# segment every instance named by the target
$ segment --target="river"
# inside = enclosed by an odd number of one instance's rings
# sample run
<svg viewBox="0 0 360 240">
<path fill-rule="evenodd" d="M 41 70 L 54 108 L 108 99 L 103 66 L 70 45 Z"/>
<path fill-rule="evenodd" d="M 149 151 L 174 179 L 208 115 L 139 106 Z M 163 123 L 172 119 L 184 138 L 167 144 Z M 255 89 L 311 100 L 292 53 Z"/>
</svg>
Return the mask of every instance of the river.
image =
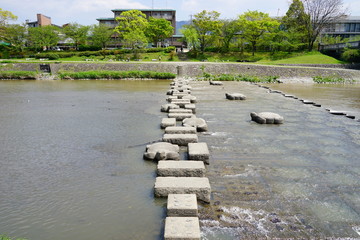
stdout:
<svg viewBox="0 0 360 240">
<path fill-rule="evenodd" d="M 162 135 L 159 124 L 164 114 L 160 112 L 160 105 L 165 103 L 165 93 L 169 86 L 170 81 L 0 81 L 0 233 L 31 240 L 66 239 L 88 240 L 139 239 L 161 239 L 165 214 L 165 200 L 153 198 L 156 164 L 141 159 L 146 143 L 158 140 Z M 355 120 L 329 114 L 324 107 L 319 108 L 301 103 L 247 83 L 225 82 L 224 86 L 211 86 L 206 82 L 192 82 L 193 94 L 198 97 L 197 116 L 208 120 L 209 132 L 198 135 L 200 140 L 208 144 L 211 156 L 207 174 L 212 187 L 212 199 L 210 205 L 200 205 L 202 239 L 307 238 L 360 238 L 360 123 Z M 359 114 L 360 85 L 311 85 L 277 84 L 270 87 L 307 99 L 317 101 L 338 110 L 347 110 Z M 274 111 L 284 116 L 285 124 L 278 126 L 259 125 L 250 121 L 251 111 Z M 225 99 L 225 92 L 241 92 L 249 98 L 245 101 L 229 101 Z"/>
</svg>

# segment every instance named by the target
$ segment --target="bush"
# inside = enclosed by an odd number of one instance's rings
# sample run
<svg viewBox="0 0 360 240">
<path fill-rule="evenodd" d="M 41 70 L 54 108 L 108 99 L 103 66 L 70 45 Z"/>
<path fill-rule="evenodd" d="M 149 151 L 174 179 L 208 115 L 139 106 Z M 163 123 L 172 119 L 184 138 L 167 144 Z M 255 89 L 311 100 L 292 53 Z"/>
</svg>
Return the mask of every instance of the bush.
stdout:
<svg viewBox="0 0 360 240">
<path fill-rule="evenodd" d="M 341 54 L 341 58 L 346 61 L 349 62 L 360 62 L 360 50 L 354 49 L 347 49 Z"/>
<path fill-rule="evenodd" d="M 28 71 L 0 71 L 0 79 L 36 79 L 36 72 Z"/>
<path fill-rule="evenodd" d="M 255 82 L 272 83 L 277 82 L 278 76 L 269 76 L 261 77 L 244 75 L 238 74 L 240 75 L 232 74 L 226 74 L 214 75 L 204 72 L 202 78 L 203 80 L 222 81 L 240 81 L 251 82 Z"/>
<path fill-rule="evenodd" d="M 56 60 L 60 58 L 60 56 L 56 53 L 48 52 L 46 53 L 42 53 L 35 55 L 35 58 L 39 59 L 46 58 L 50 60 Z"/>
<path fill-rule="evenodd" d="M 340 77 L 335 77 L 335 76 L 333 77 L 329 76 L 325 77 L 321 76 L 315 76 L 314 78 L 313 76 L 313 81 L 317 83 L 340 83 L 353 82 L 350 80 L 346 80 Z"/>
<path fill-rule="evenodd" d="M 101 46 L 87 45 L 81 45 L 78 47 L 79 51 L 98 51 L 102 49 Z"/>
</svg>

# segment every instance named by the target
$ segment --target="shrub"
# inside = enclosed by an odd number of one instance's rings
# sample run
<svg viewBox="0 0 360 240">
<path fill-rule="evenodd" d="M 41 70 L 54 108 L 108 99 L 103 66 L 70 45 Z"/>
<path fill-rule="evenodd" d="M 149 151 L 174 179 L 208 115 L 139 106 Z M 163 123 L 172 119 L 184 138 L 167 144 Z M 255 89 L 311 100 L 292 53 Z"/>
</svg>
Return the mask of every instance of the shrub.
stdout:
<svg viewBox="0 0 360 240">
<path fill-rule="evenodd" d="M 28 71 L 0 71 L 0 79 L 36 79 L 36 72 Z"/>
<path fill-rule="evenodd" d="M 124 79 L 128 78 L 141 79 L 147 78 L 154 79 L 172 79 L 176 77 L 176 74 L 170 73 L 146 71 L 89 71 L 85 72 L 60 72 L 58 76 L 62 79 Z"/>
<path fill-rule="evenodd" d="M 340 77 L 333 76 L 335 77 L 327 76 L 326 77 L 320 76 L 315 76 L 314 78 L 313 76 L 313 81 L 317 83 L 340 83 L 353 82 L 350 80 L 346 80 Z"/>
<path fill-rule="evenodd" d="M 238 74 L 240 75 L 232 74 L 226 74 L 214 75 L 204 72 L 202 78 L 203 80 L 222 81 L 238 81 L 253 82 L 257 82 L 272 83 L 277 82 L 278 76 L 269 76 L 261 77 L 245 75 Z"/>
<path fill-rule="evenodd" d="M 348 62 L 360 62 L 360 50 L 354 49 L 347 49 L 341 54 L 341 58 Z"/>
</svg>

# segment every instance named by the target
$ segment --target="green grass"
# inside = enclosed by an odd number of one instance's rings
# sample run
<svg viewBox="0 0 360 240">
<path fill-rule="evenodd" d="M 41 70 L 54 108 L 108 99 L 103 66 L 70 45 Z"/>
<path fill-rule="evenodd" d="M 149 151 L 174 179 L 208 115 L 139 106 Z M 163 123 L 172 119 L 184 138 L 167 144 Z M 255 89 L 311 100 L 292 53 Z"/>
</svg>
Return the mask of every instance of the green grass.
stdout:
<svg viewBox="0 0 360 240">
<path fill-rule="evenodd" d="M 246 75 L 238 74 L 221 74 L 215 75 L 207 73 L 204 73 L 202 77 L 198 78 L 198 80 L 207 81 L 240 81 L 258 83 L 272 83 L 277 82 L 278 76 L 268 76 L 262 77 Z"/>
<path fill-rule="evenodd" d="M 313 81 L 317 83 L 346 83 L 350 82 L 350 83 L 354 81 L 351 80 L 346 80 L 340 77 L 335 77 L 337 76 L 332 77 L 328 77 L 316 76 L 314 78 L 313 76 Z"/>
<path fill-rule="evenodd" d="M 28 71 L 0 71 L 0 79 L 36 79 L 37 72 Z"/>
<path fill-rule="evenodd" d="M 175 75 L 177 74 L 160 72 L 146 71 L 87 71 L 85 72 L 59 72 L 59 77 L 62 79 L 126 79 L 130 78 L 137 79 L 173 79 L 177 76 Z"/>
<path fill-rule="evenodd" d="M 0 240 L 27 240 L 23 238 L 16 238 L 16 239 L 8 237 L 9 236 L 4 235 L 0 235 Z"/>
<path fill-rule="evenodd" d="M 323 54 L 319 52 L 309 52 L 307 53 L 301 54 L 301 55 L 283 59 L 279 60 L 276 60 L 272 61 L 268 59 L 259 61 L 258 63 L 271 64 L 341 64 L 345 63 L 341 61 L 329 56 Z"/>
</svg>

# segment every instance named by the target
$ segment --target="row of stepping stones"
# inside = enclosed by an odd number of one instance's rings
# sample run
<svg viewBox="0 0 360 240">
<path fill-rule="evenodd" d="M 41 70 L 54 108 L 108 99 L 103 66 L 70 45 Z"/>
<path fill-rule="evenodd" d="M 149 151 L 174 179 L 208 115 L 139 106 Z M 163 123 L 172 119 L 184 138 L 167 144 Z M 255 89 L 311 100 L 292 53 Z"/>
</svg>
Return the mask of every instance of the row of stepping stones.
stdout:
<svg viewBox="0 0 360 240">
<path fill-rule="evenodd" d="M 275 93 L 283 95 L 284 97 L 296 99 L 300 101 L 304 104 L 308 105 L 312 105 L 316 107 L 322 107 L 322 105 L 310 100 L 298 98 L 299 97 L 289 94 L 287 94 L 281 91 L 272 89 L 267 86 L 262 86 L 264 85 L 254 83 L 254 85 L 256 85 L 263 88 L 268 89 L 269 93 Z M 351 119 L 355 119 L 356 118 L 353 114 L 346 111 L 341 111 L 330 109 L 331 108 L 326 108 L 326 111 L 333 115 L 341 115 Z M 360 122 L 360 119 L 357 120 Z"/>
<path fill-rule="evenodd" d="M 262 124 L 281 124 L 284 122 L 284 118 L 280 115 L 276 113 L 268 112 L 261 112 L 259 113 L 253 112 L 250 113 L 251 120 L 257 123 Z M 231 100 L 246 100 L 246 96 L 244 94 L 238 93 L 225 93 L 225 95 L 226 99 Z M 224 84 L 220 81 L 210 81 L 210 85 L 220 86 Z"/>
<path fill-rule="evenodd" d="M 197 201 L 199 200 L 206 203 L 210 202 L 211 187 L 209 181 L 205 176 L 206 171 L 205 164 L 209 164 L 209 151 L 206 143 L 198 142 L 198 132 L 203 132 L 208 130 L 207 124 L 204 119 L 196 117 L 196 97 L 191 95 L 191 88 L 188 80 L 181 79 L 177 79 L 171 83 L 171 88 L 167 93 L 167 103 L 161 106 L 161 112 L 167 113 L 167 118 L 163 118 L 160 125 L 164 132 L 162 141 L 146 146 L 146 150 L 144 154 L 144 159 L 158 161 L 157 170 L 157 176 L 154 188 L 154 193 L 156 197 L 167 197 L 167 215 L 165 223 L 164 239 L 200 239 L 200 227 L 199 223 Z M 180 150 L 187 149 L 188 160 L 180 160 Z"/>
</svg>

